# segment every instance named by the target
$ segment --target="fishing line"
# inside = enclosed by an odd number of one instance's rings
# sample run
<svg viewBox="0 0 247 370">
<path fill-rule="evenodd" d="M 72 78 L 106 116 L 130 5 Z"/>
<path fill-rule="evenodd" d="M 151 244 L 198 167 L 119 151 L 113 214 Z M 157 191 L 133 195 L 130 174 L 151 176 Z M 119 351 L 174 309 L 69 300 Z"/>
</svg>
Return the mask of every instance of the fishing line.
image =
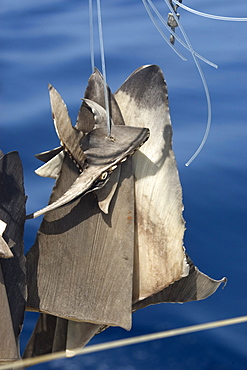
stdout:
<svg viewBox="0 0 247 370">
<path fill-rule="evenodd" d="M 92 74 L 94 71 L 95 66 L 94 55 L 94 38 L 93 21 L 93 9 L 92 0 L 89 0 L 89 19 L 90 37 L 90 50 L 91 62 Z"/>
<path fill-rule="evenodd" d="M 231 17 L 214 15 L 206 13 L 201 12 L 193 9 L 183 4 L 176 0 L 171 0 L 177 5 L 178 5 L 182 8 L 188 11 L 189 12 L 193 13 L 200 16 L 217 20 L 230 21 L 247 21 L 247 18 L 235 17 Z"/>
<path fill-rule="evenodd" d="M 113 349 L 135 344 L 144 343 L 150 341 L 172 337 L 174 336 L 187 334 L 206 330 L 229 326 L 230 325 L 238 324 L 247 322 L 247 316 L 243 316 L 234 318 L 216 321 L 192 326 L 165 331 L 119 340 L 88 346 L 84 348 L 78 348 L 74 350 L 65 351 L 48 354 L 31 358 L 27 358 L 23 360 L 18 360 L 14 362 L 9 362 L 8 364 L 0 365 L 0 370 L 15 369 L 22 367 L 35 365 L 57 359 L 70 358 L 75 356 L 80 355 L 98 352 L 105 350 Z"/>
<path fill-rule="evenodd" d="M 202 149 L 205 144 L 207 140 L 211 125 L 211 103 L 210 96 L 206 80 L 204 74 L 198 61 L 196 57 L 195 53 L 189 40 L 176 14 L 176 13 L 171 5 L 168 0 L 164 0 L 172 13 L 188 46 L 195 63 L 198 71 L 200 75 L 203 85 L 206 97 L 207 105 L 208 116 L 207 120 L 206 129 L 204 135 L 200 144 L 198 148 L 192 156 L 184 165 L 189 166 L 192 162 L 198 155 Z"/>
<path fill-rule="evenodd" d="M 198 155 L 202 149 L 206 142 L 210 130 L 211 124 L 211 102 L 208 88 L 205 77 L 202 70 L 200 65 L 196 57 L 195 53 L 185 32 L 180 22 L 168 0 L 164 0 L 171 11 L 172 11 L 173 15 L 179 26 L 183 36 L 189 48 L 195 63 L 199 73 L 202 80 L 206 96 L 207 103 L 208 109 L 208 116 L 206 129 L 202 140 L 197 150 L 185 165 L 189 166 L 192 162 Z M 195 11 L 191 11 L 198 15 L 205 16 L 209 17 L 210 18 L 221 20 L 234 21 L 246 21 L 247 19 L 247 18 L 240 18 L 226 17 L 216 16 L 208 14 Z M 185 6 L 177 0 L 173 0 L 174 3 L 182 8 L 184 8 Z M 186 10 L 188 10 L 188 12 L 190 8 L 186 7 Z"/>
<path fill-rule="evenodd" d="M 147 6 L 147 2 L 149 5 L 153 10 L 156 15 L 162 23 L 175 38 L 183 47 L 189 51 L 190 51 L 190 49 L 188 45 L 173 31 L 167 23 L 167 21 L 165 20 L 151 0 L 141 0 L 146 3 L 146 7 L 144 3 L 144 5 L 152 21 L 157 29 L 161 35 L 165 40 L 170 47 L 178 54 L 178 52 L 166 37 L 163 37 L 163 33 L 160 29 L 153 17 L 151 12 L 150 11 Z M 214 63 L 210 61 L 195 51 L 194 50 L 195 55 L 200 59 L 209 65 L 215 68 L 219 67 Z M 182 59 L 186 61 L 188 59 L 184 58 L 179 52 L 181 59 Z"/>
<path fill-rule="evenodd" d="M 186 61 L 187 59 L 173 46 L 160 28 L 152 14 L 149 8 L 148 7 L 147 2 L 146 0 L 142 0 L 144 6 L 150 18 L 158 31 L 162 37 L 173 50 L 182 60 Z M 166 27 L 170 28 L 169 27 L 166 23 L 164 23 Z M 155 9 L 157 10 L 156 7 Z M 148 2 L 149 4 L 149 1 Z"/>
<path fill-rule="evenodd" d="M 105 57 L 104 50 L 103 35 L 102 24 L 101 7 L 100 0 L 97 0 L 97 6 L 98 26 L 99 35 L 100 47 L 101 61 L 102 67 L 102 71 L 104 83 L 104 92 L 105 104 L 107 119 L 107 131 L 109 138 L 111 135 L 111 126 L 109 108 L 109 103 L 107 87 L 106 80 L 106 74 Z"/>
<path fill-rule="evenodd" d="M 100 49 L 101 63 L 103 79 L 104 93 L 105 106 L 107 121 L 107 135 L 110 136 L 111 134 L 111 124 L 109 106 L 109 101 L 107 85 L 106 80 L 106 68 L 105 57 L 103 37 L 102 17 L 101 14 L 101 5 L 100 0 L 97 0 L 97 13 L 98 29 Z M 90 47 L 91 63 L 92 73 L 94 73 L 95 65 L 95 56 L 94 43 L 93 10 L 93 1 L 89 0 L 89 14 L 90 36 Z"/>
</svg>

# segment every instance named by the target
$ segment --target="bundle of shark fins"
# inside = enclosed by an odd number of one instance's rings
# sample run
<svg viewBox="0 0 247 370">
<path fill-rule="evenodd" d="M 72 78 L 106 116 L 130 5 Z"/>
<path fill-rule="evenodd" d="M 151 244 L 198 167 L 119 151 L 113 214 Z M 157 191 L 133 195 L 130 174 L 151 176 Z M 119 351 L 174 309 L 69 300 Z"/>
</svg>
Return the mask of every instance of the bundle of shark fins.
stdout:
<svg viewBox="0 0 247 370">
<path fill-rule="evenodd" d="M 139 68 L 127 79 L 115 94 L 108 90 L 111 130 L 109 134 L 107 113 L 105 107 L 104 80 L 97 68 L 90 78 L 75 126 L 72 126 L 66 107 L 60 95 L 53 87 L 49 85 L 52 115 L 61 146 L 36 156 L 45 163 L 35 172 L 40 175 L 57 179 L 48 206 L 28 216 L 32 218 L 44 215 L 35 243 L 26 256 L 27 282 L 27 310 L 41 312 L 38 321 L 24 353 L 24 358 L 64 350 L 71 350 L 85 345 L 93 336 L 109 326 L 119 326 L 130 331 L 133 312 L 149 305 L 164 302 L 184 302 L 203 299 L 212 294 L 225 279 L 217 281 L 210 278 L 197 269 L 185 252 L 183 244 L 185 225 L 182 215 L 183 208 L 181 187 L 172 145 L 172 131 L 168 103 L 167 89 L 161 69 L 153 64 Z"/>
</svg>

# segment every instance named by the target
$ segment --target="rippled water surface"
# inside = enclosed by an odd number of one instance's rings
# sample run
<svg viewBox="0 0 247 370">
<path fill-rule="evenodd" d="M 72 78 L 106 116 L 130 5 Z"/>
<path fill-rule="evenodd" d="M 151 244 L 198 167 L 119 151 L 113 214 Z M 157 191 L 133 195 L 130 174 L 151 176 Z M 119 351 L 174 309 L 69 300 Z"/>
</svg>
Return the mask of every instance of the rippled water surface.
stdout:
<svg viewBox="0 0 247 370">
<path fill-rule="evenodd" d="M 212 99 L 212 128 L 206 145 L 199 157 L 188 168 L 184 165 L 197 148 L 204 133 L 207 116 L 205 96 L 200 78 L 190 54 L 175 43 L 189 60 L 182 62 L 163 41 L 148 17 L 140 0 L 102 0 L 102 10 L 108 83 L 114 92 L 134 70 L 144 64 L 158 64 L 162 69 L 168 84 L 170 106 L 174 132 L 173 143 L 183 188 L 186 225 L 185 245 L 190 256 L 199 269 L 217 280 L 225 275 L 228 279 L 228 285 L 206 300 L 182 305 L 164 304 L 147 308 L 134 314 L 132 332 L 127 332 L 118 328 L 109 329 L 91 340 L 95 343 L 243 315 L 247 314 L 246 283 L 246 265 L 247 177 L 246 173 L 247 151 L 246 147 L 247 133 L 247 58 L 246 23 L 226 22 L 204 19 L 180 10 L 181 20 L 195 50 L 220 66 L 218 71 L 202 63 Z M 1 8 L 0 36 L 1 40 L 1 102 L 0 147 L 4 152 L 18 150 L 23 161 L 26 192 L 28 196 L 27 209 L 29 213 L 46 205 L 54 181 L 37 177 L 33 172 L 39 165 L 33 154 L 58 146 L 58 141 L 53 127 L 46 84 L 51 83 L 58 89 L 66 103 L 74 123 L 91 70 L 89 39 L 88 2 L 83 0 L 25 0 L 21 1 L 7 0 Z M 141 369 L 245 369 L 247 364 L 246 343 L 246 323 L 200 333 L 196 333 L 54 362 L 38 365 L 35 369 L 120 369 L 124 370 Z M 247 4 L 243 1 L 184 0 L 185 4 L 209 13 L 232 16 L 247 16 Z M 29 249 L 33 243 L 40 220 L 27 221 L 25 233 L 25 249 Z M 33 313 L 27 313 L 21 341 L 22 350 L 30 335 L 37 316 Z M 155 1 L 165 18 L 168 11 L 164 1 Z M 96 65 L 100 68 L 99 48 L 96 41 Z"/>
</svg>

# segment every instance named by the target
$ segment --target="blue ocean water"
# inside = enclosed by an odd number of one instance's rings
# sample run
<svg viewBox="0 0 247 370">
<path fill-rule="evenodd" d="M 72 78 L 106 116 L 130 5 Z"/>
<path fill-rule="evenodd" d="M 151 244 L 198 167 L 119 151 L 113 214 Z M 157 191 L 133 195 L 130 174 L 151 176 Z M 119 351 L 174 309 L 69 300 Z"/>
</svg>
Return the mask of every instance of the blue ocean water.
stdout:
<svg viewBox="0 0 247 370">
<path fill-rule="evenodd" d="M 190 54 L 175 43 L 176 47 L 188 58 L 187 62 L 181 61 L 162 39 L 148 17 L 141 0 L 110 0 L 102 2 L 102 11 L 108 84 L 114 92 L 134 70 L 143 64 L 158 64 L 162 69 L 168 84 L 171 115 L 173 124 L 173 147 L 176 155 L 183 191 L 186 224 L 185 245 L 189 255 L 200 270 L 217 279 L 226 276 L 229 282 L 224 290 L 220 289 L 211 297 L 204 301 L 189 303 L 183 305 L 163 304 L 138 311 L 133 317 L 133 328 L 130 333 L 116 327 L 109 329 L 94 338 L 91 343 L 96 343 L 211 321 L 245 315 L 247 311 L 246 284 L 246 265 L 247 177 L 246 173 L 247 151 L 246 147 L 247 133 L 247 58 L 246 23 L 226 22 L 204 19 L 180 10 L 182 23 L 195 50 L 220 66 L 217 70 L 201 63 L 207 80 L 212 102 L 212 126 L 208 140 L 199 157 L 188 168 L 184 165 L 197 148 L 204 133 L 207 117 L 206 100 L 201 81 Z M 18 150 L 23 161 L 28 214 L 47 204 L 54 181 L 37 177 L 33 172 L 39 165 L 33 154 L 58 146 L 58 141 L 53 127 L 46 84 L 52 83 L 62 95 L 74 123 L 91 70 L 89 38 L 88 1 L 76 0 L 21 0 L 5 0 L 0 10 L 1 68 L 1 102 L 0 147 L 4 152 Z M 84 356 L 37 365 L 35 369 L 95 369 L 99 370 L 116 369 L 127 370 L 138 369 L 247 369 L 247 338 L 246 323 L 147 343 Z M 241 0 L 201 1 L 190 0 L 184 4 L 208 13 L 232 16 L 247 16 L 247 4 Z M 26 222 L 25 237 L 26 251 L 31 247 L 40 223 L 39 219 Z M 36 313 L 27 313 L 21 340 L 22 350 L 31 333 L 37 317 Z M 168 10 L 163 0 L 153 1 L 165 17 Z M 96 65 L 101 69 L 98 42 L 96 42 Z"/>
</svg>

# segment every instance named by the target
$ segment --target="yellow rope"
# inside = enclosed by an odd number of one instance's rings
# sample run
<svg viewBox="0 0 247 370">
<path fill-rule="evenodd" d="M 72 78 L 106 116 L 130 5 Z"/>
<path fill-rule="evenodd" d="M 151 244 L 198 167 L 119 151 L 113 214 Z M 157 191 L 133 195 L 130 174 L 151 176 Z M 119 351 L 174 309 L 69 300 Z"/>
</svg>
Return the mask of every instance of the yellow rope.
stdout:
<svg viewBox="0 0 247 370">
<path fill-rule="evenodd" d="M 92 345 L 85 348 L 78 348 L 73 350 L 58 352 L 17 361 L 2 365 L 0 365 L 0 370 L 15 369 L 22 367 L 26 367 L 53 360 L 58 359 L 73 357 L 77 355 L 89 354 L 90 353 L 117 348 L 129 345 L 147 342 L 148 341 L 156 340 L 170 337 L 180 335 L 211 329 L 242 323 L 247 322 L 247 316 L 240 317 L 202 324 L 181 328 L 150 334 L 140 336 L 136 337 L 113 341 L 100 344 Z"/>
</svg>

